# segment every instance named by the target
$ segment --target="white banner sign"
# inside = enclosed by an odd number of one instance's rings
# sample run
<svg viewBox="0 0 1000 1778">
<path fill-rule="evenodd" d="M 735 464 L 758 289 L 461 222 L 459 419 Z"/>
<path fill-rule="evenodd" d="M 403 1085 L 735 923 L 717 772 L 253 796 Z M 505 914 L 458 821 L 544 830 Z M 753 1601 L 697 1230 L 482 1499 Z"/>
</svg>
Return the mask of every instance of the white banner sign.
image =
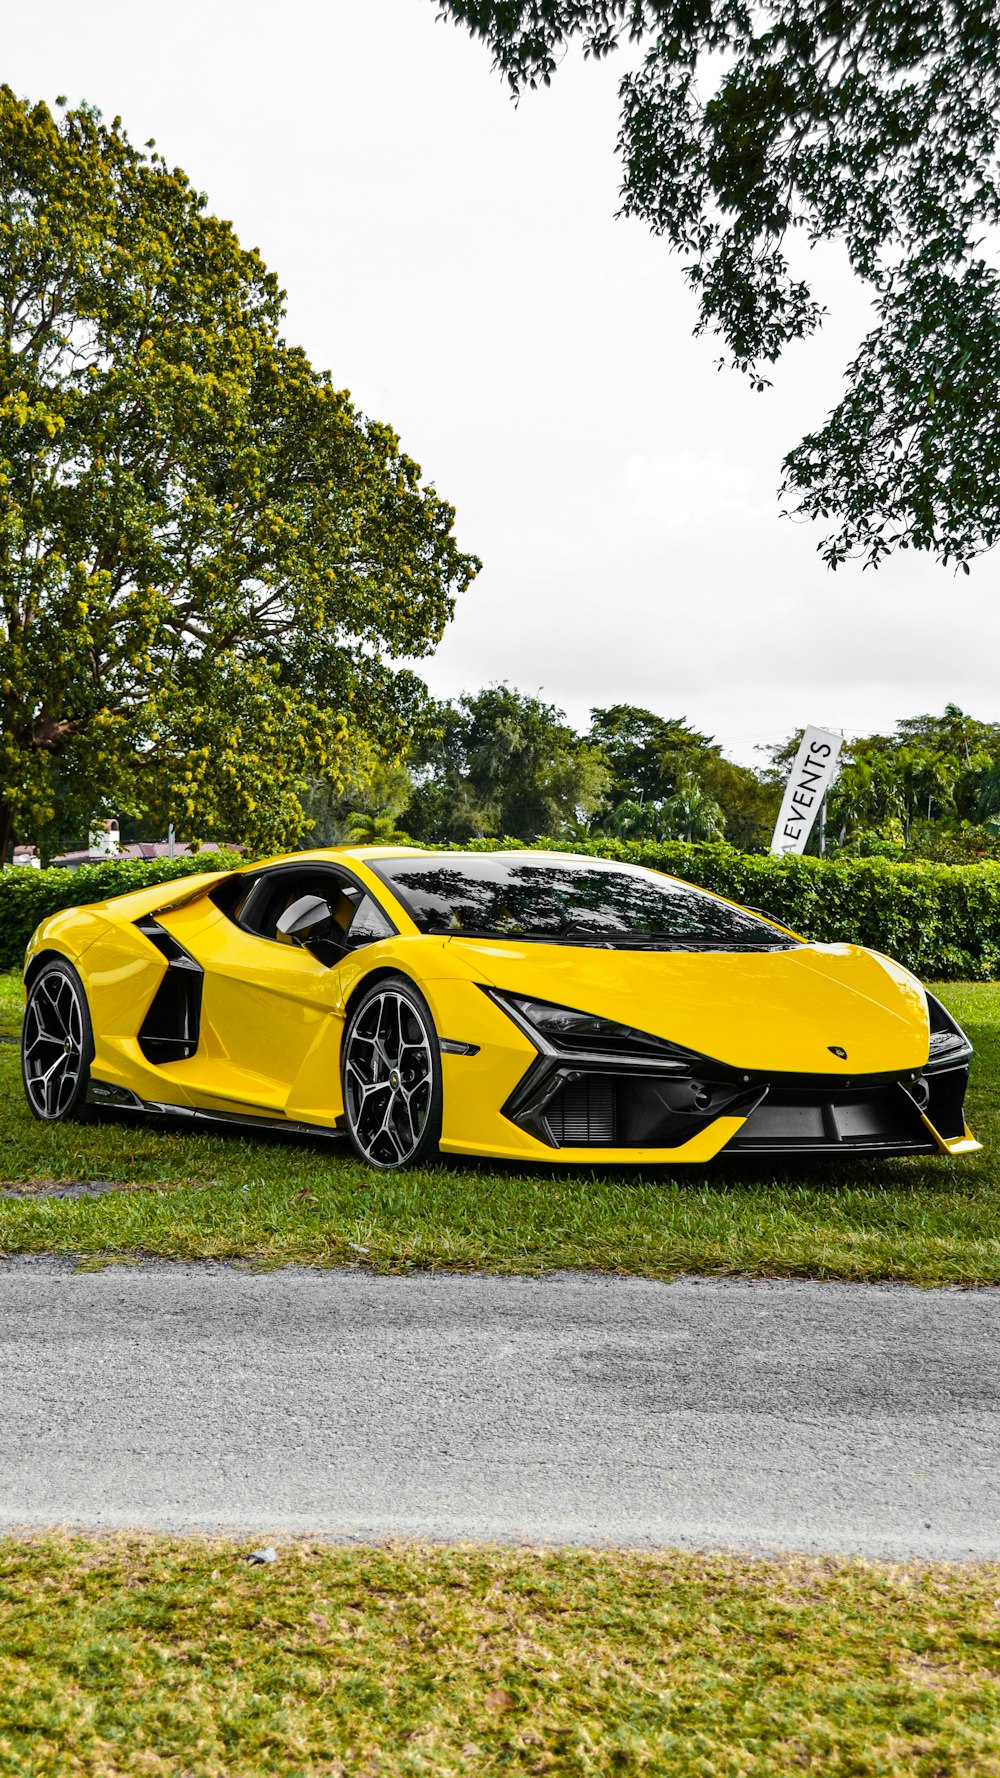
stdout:
<svg viewBox="0 0 1000 1778">
<path fill-rule="evenodd" d="M 771 844 L 772 853 L 782 854 L 803 852 L 816 819 L 824 796 L 833 776 L 843 739 L 840 735 L 817 728 L 806 727 L 786 788 Z"/>
</svg>

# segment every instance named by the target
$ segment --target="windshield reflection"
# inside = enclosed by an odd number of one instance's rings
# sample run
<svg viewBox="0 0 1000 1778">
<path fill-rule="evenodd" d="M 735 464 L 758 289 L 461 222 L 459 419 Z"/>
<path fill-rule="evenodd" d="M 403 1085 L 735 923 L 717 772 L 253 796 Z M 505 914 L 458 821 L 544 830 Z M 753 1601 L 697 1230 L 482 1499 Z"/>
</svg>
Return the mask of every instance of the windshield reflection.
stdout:
<svg viewBox="0 0 1000 1778">
<path fill-rule="evenodd" d="M 670 948 L 789 948 L 795 941 L 746 910 L 735 908 L 703 891 L 644 870 L 596 861 L 524 859 L 514 855 L 471 854 L 432 858 L 381 859 L 371 865 L 403 903 L 417 926 L 424 932 L 499 938 L 542 939 L 559 943 L 610 943 L 619 949 L 634 944 Z"/>
</svg>

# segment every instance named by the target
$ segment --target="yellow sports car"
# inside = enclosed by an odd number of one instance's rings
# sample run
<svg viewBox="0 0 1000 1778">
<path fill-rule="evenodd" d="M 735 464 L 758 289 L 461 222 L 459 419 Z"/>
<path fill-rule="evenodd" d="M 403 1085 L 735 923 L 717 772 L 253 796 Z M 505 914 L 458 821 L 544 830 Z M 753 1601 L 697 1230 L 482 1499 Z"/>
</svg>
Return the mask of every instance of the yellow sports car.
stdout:
<svg viewBox="0 0 1000 1778">
<path fill-rule="evenodd" d="M 808 943 L 766 917 L 673 878 L 624 863 L 546 852 L 468 853 L 365 847 L 311 852 L 168 883 L 54 915 L 35 931 L 26 957 L 23 1079 L 32 1111 L 46 1121 L 81 1115 L 91 1106 L 310 1131 L 343 1130 L 358 1154 L 379 1169 L 413 1165 L 441 1151 L 533 1162 L 704 1163 L 721 1152 L 777 1155 L 960 1153 L 977 1148 L 962 1117 L 971 1046 L 956 1022 L 905 968 L 854 945 Z"/>
</svg>

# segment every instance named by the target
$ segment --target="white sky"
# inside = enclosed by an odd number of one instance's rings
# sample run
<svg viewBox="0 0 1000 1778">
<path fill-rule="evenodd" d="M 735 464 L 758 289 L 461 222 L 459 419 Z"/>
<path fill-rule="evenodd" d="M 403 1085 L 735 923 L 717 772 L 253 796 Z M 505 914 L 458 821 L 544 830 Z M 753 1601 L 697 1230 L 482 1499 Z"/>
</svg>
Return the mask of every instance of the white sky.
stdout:
<svg viewBox="0 0 1000 1778">
<path fill-rule="evenodd" d="M 567 61 L 549 90 L 512 104 L 482 45 L 436 18 L 436 0 L 173 0 L 163 8 L 122 0 L 51 0 L 43 9 L 0 0 L 0 77 L 24 97 L 88 99 L 182 167 L 249 247 L 256 244 L 288 292 L 287 333 L 367 411 L 389 423 L 458 513 L 458 539 L 485 562 L 435 657 L 419 667 L 439 696 L 503 679 L 560 705 L 583 727 L 590 706 L 628 700 L 694 721 L 737 757 L 807 721 L 852 732 L 891 727 L 895 717 L 957 701 L 981 717 L 1000 721 L 1000 609 L 995 558 L 983 558 L 966 579 L 907 554 L 877 573 L 823 568 L 812 529 L 780 519 L 776 490 L 780 457 L 836 401 L 844 362 L 864 327 L 863 297 L 832 250 L 815 269 L 832 315 L 821 337 L 788 353 L 771 394 L 755 396 L 734 373 L 716 373 L 717 343 L 691 340 L 694 307 L 675 259 L 638 224 L 614 220 L 620 174 L 614 155 L 619 67 Z"/>
</svg>

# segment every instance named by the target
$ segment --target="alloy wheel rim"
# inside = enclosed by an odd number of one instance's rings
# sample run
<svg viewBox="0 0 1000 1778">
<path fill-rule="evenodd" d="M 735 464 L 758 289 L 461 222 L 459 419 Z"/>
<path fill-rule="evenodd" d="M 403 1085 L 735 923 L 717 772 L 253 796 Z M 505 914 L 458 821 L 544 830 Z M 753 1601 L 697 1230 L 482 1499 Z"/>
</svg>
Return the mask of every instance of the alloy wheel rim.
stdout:
<svg viewBox="0 0 1000 1778">
<path fill-rule="evenodd" d="M 79 997 L 73 983 L 62 972 L 50 971 L 41 977 L 32 990 L 25 1013 L 23 1044 L 24 1075 L 27 1094 L 34 1110 L 45 1119 L 58 1119 L 70 1105 L 80 1081 L 83 1068 L 83 1017 Z"/>
<path fill-rule="evenodd" d="M 345 1107 L 355 1140 L 369 1162 L 382 1167 L 402 1165 L 416 1153 L 430 1114 L 433 1085 L 433 1060 L 431 1040 L 421 1016 L 408 998 L 389 989 L 368 1001 L 351 1030 L 345 1057 Z"/>
</svg>

